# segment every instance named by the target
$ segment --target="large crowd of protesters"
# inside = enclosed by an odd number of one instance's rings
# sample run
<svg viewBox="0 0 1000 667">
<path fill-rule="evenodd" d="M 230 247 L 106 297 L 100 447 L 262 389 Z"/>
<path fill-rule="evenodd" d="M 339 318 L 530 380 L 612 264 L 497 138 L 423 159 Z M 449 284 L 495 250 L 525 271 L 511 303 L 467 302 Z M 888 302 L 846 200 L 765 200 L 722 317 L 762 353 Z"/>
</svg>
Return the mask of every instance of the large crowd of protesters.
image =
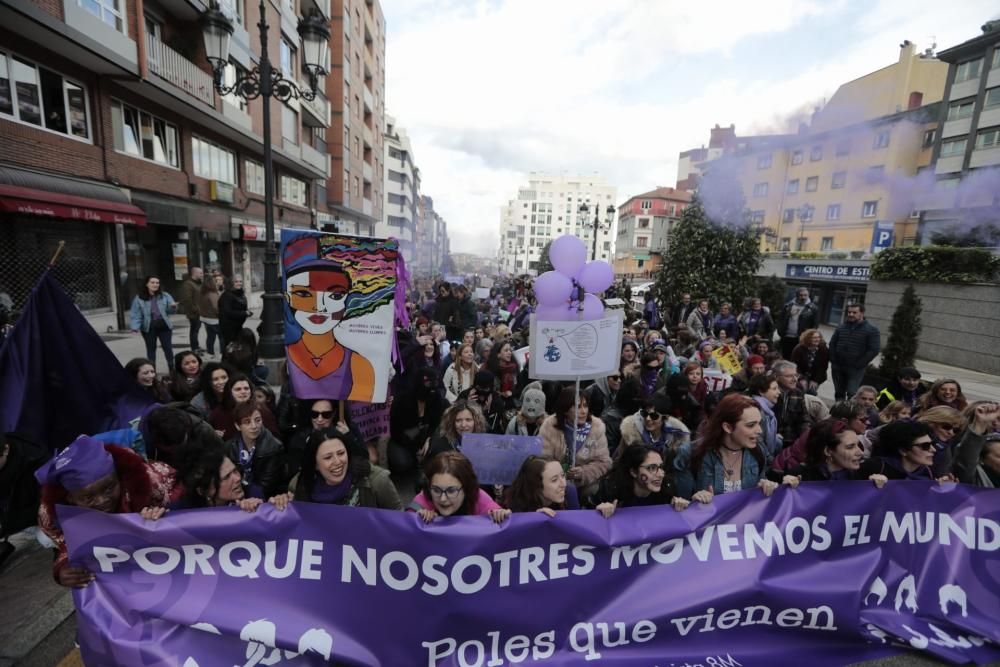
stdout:
<svg viewBox="0 0 1000 667">
<path fill-rule="evenodd" d="M 610 519 L 620 507 L 663 505 L 682 512 L 692 503 L 711 503 L 715 495 L 754 489 L 768 497 L 781 485 L 863 479 L 879 487 L 905 480 L 935 480 L 995 488 L 1000 486 L 1000 405 L 991 401 L 968 402 L 957 380 L 940 378 L 928 387 L 915 368 L 904 368 L 883 388 L 862 384 L 865 366 L 878 354 L 878 331 L 865 321 L 863 305 L 849 304 L 846 320 L 826 342 L 818 327 L 818 309 L 803 288 L 777 313 L 752 296 L 742 306 L 686 295 L 676 304 L 658 303 L 650 293 L 641 309 L 628 306 L 618 369 L 575 390 L 574 384 L 532 379 L 524 355 L 534 303 L 529 278 L 498 281 L 486 298 L 474 298 L 469 286 L 418 279 L 406 298 L 412 326 L 397 331 L 400 359 L 390 384 L 389 435 L 367 441 L 352 421 L 350 407 L 337 399 L 298 400 L 283 373 L 269 383 L 257 356 L 254 331 L 241 328 L 248 312 L 239 286 L 237 308 L 217 296 L 222 280 L 188 288 L 187 303 L 198 303 L 207 328 L 209 353 L 218 337 L 220 355 L 204 353 L 192 332 L 191 348 L 172 355 L 170 374 L 158 376 L 152 355 L 174 301 L 158 294 L 158 282 L 133 305 L 133 328 L 143 333 L 151 354 L 127 363 L 125 369 L 156 401 L 133 429 L 82 436 L 53 456 L 12 434 L 5 435 L 0 460 L 3 535 L 36 524 L 55 551 L 54 576 L 64 586 L 86 586 L 94 574 L 70 564 L 54 506 L 63 503 L 157 520 L 170 510 L 233 506 L 252 513 L 266 502 L 283 511 L 292 503 L 311 502 L 415 512 L 424 523 L 451 516 L 482 515 L 500 524 L 514 512 L 596 511 Z M 511 486 L 480 485 L 473 464 L 462 454 L 463 436 L 474 433 L 538 436 L 542 454 L 526 458 Z M 720 348 L 741 365 L 726 388 L 715 392 L 705 378 L 718 372 Z M 832 377 L 837 400 L 830 406 L 815 394 Z M 628 301 L 628 287 L 611 288 Z"/>
</svg>

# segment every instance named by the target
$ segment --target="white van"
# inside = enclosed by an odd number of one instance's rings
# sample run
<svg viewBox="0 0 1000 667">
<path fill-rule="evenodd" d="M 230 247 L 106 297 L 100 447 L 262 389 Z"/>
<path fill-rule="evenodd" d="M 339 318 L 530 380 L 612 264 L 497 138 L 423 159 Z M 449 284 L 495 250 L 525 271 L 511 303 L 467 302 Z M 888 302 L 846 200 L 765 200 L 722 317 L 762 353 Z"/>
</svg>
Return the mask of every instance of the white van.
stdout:
<svg viewBox="0 0 1000 667">
<path fill-rule="evenodd" d="M 655 283 L 653 282 L 646 282 L 632 287 L 630 300 L 633 307 L 641 311 L 643 309 L 645 302 L 645 296 L 648 291 L 654 287 Z"/>
</svg>

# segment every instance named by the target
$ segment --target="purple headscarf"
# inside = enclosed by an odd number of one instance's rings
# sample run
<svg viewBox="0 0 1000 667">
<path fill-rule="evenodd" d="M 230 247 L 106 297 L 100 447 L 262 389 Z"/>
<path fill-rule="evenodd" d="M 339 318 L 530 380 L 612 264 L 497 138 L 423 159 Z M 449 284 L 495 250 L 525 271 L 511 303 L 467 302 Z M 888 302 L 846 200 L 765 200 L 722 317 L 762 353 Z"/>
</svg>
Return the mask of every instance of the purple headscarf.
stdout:
<svg viewBox="0 0 1000 667">
<path fill-rule="evenodd" d="M 86 435 L 81 435 L 67 447 L 57 454 L 35 472 L 35 476 L 40 485 L 49 484 L 57 484 L 71 492 L 80 490 L 109 475 L 115 470 L 113 458 L 105 449 L 104 443 Z"/>
</svg>

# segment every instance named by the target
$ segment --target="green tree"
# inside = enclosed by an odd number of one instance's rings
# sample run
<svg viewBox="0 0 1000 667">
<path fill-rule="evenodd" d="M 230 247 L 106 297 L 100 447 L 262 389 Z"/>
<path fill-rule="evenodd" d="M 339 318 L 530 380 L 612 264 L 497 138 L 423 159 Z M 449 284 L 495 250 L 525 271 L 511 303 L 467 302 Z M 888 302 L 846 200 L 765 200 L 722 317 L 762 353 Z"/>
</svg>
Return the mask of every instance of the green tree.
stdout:
<svg viewBox="0 0 1000 667">
<path fill-rule="evenodd" d="M 764 278 L 759 278 L 756 293 L 750 296 L 757 296 L 761 298 L 762 304 L 770 309 L 772 317 L 776 317 L 783 307 L 786 301 L 787 283 L 782 279 L 774 275 Z"/>
<path fill-rule="evenodd" d="M 555 270 L 549 258 L 549 254 L 552 240 L 549 240 L 543 248 L 537 263 L 537 275 L 540 275 L 545 272 Z M 515 273 L 519 273 L 516 270 Z"/>
<path fill-rule="evenodd" d="M 922 327 L 921 321 L 922 305 L 921 299 L 916 296 L 914 287 L 910 283 L 903 293 L 891 320 L 888 339 L 881 353 L 880 374 L 887 379 L 895 378 L 900 368 L 913 366 L 917 351 Z"/>
<path fill-rule="evenodd" d="M 656 280 L 657 292 L 662 303 L 666 305 L 678 303 L 683 292 L 690 292 L 695 299 L 709 298 L 715 308 L 721 301 L 730 301 L 738 310 L 744 298 L 757 292 L 756 274 L 762 262 L 758 234 L 747 222 L 747 213 L 742 206 L 742 195 L 736 184 L 736 192 L 726 192 L 708 208 L 712 213 L 707 213 L 699 191 L 684 210 L 680 220 L 670 232 L 669 245 Z"/>
</svg>

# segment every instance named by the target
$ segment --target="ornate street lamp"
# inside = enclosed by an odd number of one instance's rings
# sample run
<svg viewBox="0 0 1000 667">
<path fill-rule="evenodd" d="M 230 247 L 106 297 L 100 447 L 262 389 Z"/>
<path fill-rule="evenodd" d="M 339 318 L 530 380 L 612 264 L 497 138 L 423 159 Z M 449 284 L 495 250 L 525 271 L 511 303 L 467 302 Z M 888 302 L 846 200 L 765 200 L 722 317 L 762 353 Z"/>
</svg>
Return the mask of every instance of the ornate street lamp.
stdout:
<svg viewBox="0 0 1000 667">
<path fill-rule="evenodd" d="M 608 205 L 605 211 L 606 217 L 603 221 L 599 219 L 600 212 L 599 207 L 595 204 L 594 210 L 593 229 L 594 234 L 592 244 L 592 260 L 596 260 L 597 236 L 599 230 L 610 230 L 616 210 L 613 205 Z M 589 207 L 585 202 L 580 204 L 579 209 L 580 216 L 585 222 L 589 212 Z"/>
<path fill-rule="evenodd" d="M 260 357 L 274 359 L 284 357 L 283 311 L 282 296 L 279 291 L 277 250 L 275 240 L 273 205 L 274 193 L 274 177 L 272 159 L 270 98 L 274 97 L 284 102 L 295 97 L 310 101 L 316 98 L 319 77 L 326 74 L 326 49 L 330 34 L 329 27 L 315 9 L 298 23 L 298 31 L 302 41 L 303 66 L 309 78 L 309 89 L 299 89 L 297 82 L 286 79 L 280 70 L 273 68 L 268 56 L 268 29 L 265 0 L 261 0 L 259 5 L 260 19 L 258 23 L 260 42 L 260 60 L 258 65 L 229 86 L 225 86 L 224 73 L 229 61 L 230 38 L 234 30 L 233 24 L 214 2 L 202 16 L 202 26 L 207 58 L 213 68 L 215 89 L 222 95 L 234 94 L 249 101 L 258 97 L 263 98 L 263 144 L 265 199 L 265 226 L 264 289 L 262 316 L 262 333 L 259 346 Z"/>
</svg>

